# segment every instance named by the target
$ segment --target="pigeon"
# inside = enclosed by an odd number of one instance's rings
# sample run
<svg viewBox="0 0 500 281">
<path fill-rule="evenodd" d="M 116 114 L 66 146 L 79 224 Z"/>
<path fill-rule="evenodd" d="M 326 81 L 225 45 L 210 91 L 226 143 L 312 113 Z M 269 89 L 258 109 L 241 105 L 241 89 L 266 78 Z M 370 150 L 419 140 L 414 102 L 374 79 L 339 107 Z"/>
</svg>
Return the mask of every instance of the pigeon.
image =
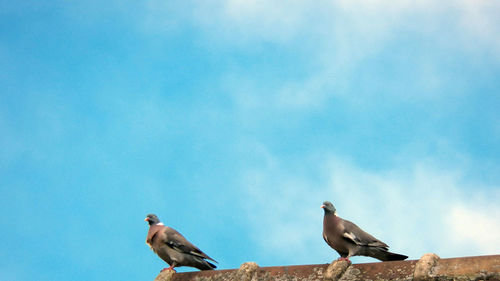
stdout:
<svg viewBox="0 0 500 281">
<path fill-rule="evenodd" d="M 148 214 L 145 219 L 149 224 L 149 230 L 147 235 L 146 242 L 155 253 L 163 260 L 171 266 L 162 270 L 173 270 L 175 273 L 175 267 L 184 266 L 194 267 L 200 270 L 211 270 L 216 268 L 216 265 L 206 260 L 210 260 L 216 263 L 216 261 L 204 253 L 197 247 L 191 243 L 182 235 L 179 232 L 172 228 L 164 225 L 155 214 Z"/>
<path fill-rule="evenodd" d="M 349 257 L 354 256 L 369 256 L 384 261 L 404 260 L 408 258 L 408 256 L 389 252 L 388 250 L 389 246 L 383 242 L 377 239 L 364 231 L 355 224 L 347 220 L 345 220 L 337 216 L 335 208 L 331 202 L 325 201 L 321 207 L 324 209 L 323 232 L 323 237 L 328 245 L 340 254 L 339 260 L 345 260 L 350 262 Z"/>
</svg>

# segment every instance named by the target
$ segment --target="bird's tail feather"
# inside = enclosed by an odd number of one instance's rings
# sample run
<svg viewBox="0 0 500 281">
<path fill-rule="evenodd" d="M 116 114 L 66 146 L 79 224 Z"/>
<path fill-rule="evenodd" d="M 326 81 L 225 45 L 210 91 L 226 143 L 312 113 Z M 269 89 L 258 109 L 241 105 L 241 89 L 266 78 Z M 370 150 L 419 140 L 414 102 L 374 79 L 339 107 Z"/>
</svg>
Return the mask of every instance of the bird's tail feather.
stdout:
<svg viewBox="0 0 500 281">
<path fill-rule="evenodd" d="M 408 258 L 408 256 L 400 254 L 389 252 L 387 252 L 387 258 L 388 258 L 387 260 L 389 261 L 404 260 Z"/>
<path fill-rule="evenodd" d="M 206 263 L 212 268 L 210 269 L 214 269 L 218 267 L 217 266 L 210 262 L 206 261 Z"/>
<path fill-rule="evenodd" d="M 216 268 L 216 267 L 217 266 L 212 263 L 200 258 L 196 258 L 196 260 L 197 262 L 195 267 L 201 270 L 212 270 Z"/>
<path fill-rule="evenodd" d="M 379 248 L 369 248 L 367 255 L 376 258 L 382 261 L 389 261 L 404 260 L 408 258 L 408 256 L 390 252 L 385 249 Z"/>
</svg>

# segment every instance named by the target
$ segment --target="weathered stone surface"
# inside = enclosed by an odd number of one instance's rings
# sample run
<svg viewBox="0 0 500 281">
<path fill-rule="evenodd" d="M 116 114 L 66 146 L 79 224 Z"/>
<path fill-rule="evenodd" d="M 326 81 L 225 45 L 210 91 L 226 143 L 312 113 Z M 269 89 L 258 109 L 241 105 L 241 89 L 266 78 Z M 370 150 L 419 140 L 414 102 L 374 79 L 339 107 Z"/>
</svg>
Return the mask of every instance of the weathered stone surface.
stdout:
<svg viewBox="0 0 500 281">
<path fill-rule="evenodd" d="M 175 272 L 172 270 L 165 270 L 161 272 L 160 273 L 157 277 L 156 277 L 154 281 L 170 281 Z"/>
<path fill-rule="evenodd" d="M 249 262 L 242 264 L 237 272 L 238 278 L 239 276 L 238 280 L 245 281 L 250 281 L 255 279 L 253 278 L 257 275 L 257 271 L 259 267 L 256 262 Z"/>
<path fill-rule="evenodd" d="M 419 260 L 380 262 L 350 265 L 344 261 L 336 261 L 330 264 L 264 267 L 260 267 L 255 263 L 243 263 L 239 269 L 233 270 L 199 271 L 179 273 L 163 272 L 154 281 L 227 281 L 231 280 L 242 281 L 310 281 L 335 280 L 344 281 L 379 280 L 394 280 L 407 281 L 416 280 L 455 281 L 500 280 L 500 255 L 446 259 L 440 259 L 434 254 L 425 255 Z"/>
<path fill-rule="evenodd" d="M 189 281 L 193 280 L 200 281 L 226 281 L 230 280 L 255 281 L 297 281 L 301 280 L 308 281 L 319 281 L 323 280 L 323 274 L 329 264 L 317 265 L 282 266 L 260 268 L 256 263 L 243 263 L 238 270 L 228 270 L 206 271 L 190 272 L 175 274 L 172 279 L 172 281 Z"/>
<path fill-rule="evenodd" d="M 324 280 L 327 281 L 335 281 L 340 279 L 346 270 L 350 265 L 351 263 L 350 261 L 342 260 L 336 260 L 331 263 L 328 267 L 324 275 Z"/>
<path fill-rule="evenodd" d="M 340 279 L 340 281 L 374 280 L 412 280 L 414 268 L 417 261 L 392 261 L 390 262 L 381 262 L 358 264 L 351 265 L 344 273 Z"/>
<path fill-rule="evenodd" d="M 427 253 L 426 255 L 425 253 L 417 263 L 415 267 L 414 276 L 414 281 L 429 281 L 433 279 L 432 274 L 433 268 L 437 265 L 440 259 L 436 254 L 431 253 Z"/>
<path fill-rule="evenodd" d="M 434 268 L 432 272 L 432 277 L 436 280 L 462 280 L 466 281 L 475 280 L 500 280 L 500 255 L 493 256 L 469 257 L 459 258 L 441 259 L 437 265 Z"/>
</svg>

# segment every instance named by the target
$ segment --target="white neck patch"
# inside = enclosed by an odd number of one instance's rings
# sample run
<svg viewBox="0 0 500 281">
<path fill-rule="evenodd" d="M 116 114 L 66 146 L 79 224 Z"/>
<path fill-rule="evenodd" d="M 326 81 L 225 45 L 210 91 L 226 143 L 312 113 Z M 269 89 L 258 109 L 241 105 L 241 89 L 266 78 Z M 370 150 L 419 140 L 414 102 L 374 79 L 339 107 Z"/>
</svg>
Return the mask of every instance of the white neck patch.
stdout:
<svg viewBox="0 0 500 281">
<path fill-rule="evenodd" d="M 161 222 L 160 222 L 155 225 L 165 225 Z"/>
</svg>

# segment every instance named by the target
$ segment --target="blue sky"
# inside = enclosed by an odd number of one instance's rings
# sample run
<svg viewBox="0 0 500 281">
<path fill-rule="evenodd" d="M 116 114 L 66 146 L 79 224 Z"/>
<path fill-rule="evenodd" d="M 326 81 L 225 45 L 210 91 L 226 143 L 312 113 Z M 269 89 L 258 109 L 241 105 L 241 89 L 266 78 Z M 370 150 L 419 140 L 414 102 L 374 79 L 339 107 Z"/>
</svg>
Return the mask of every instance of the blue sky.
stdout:
<svg viewBox="0 0 500 281">
<path fill-rule="evenodd" d="M 153 212 L 219 262 L 220 269 L 235 268 L 245 261 L 254 261 L 262 266 L 327 263 L 339 256 L 322 241 L 322 201 L 331 200 L 342 217 L 347 218 L 390 245 L 392 250 L 416 259 L 428 251 L 446 257 L 500 254 L 500 38 L 500 3 L 493 1 L 397 1 L 315 1 L 237 1 L 151 1 L 49 1 L 2 1 L 0 12 L 0 213 L 1 218 L 0 275 L 6 280 L 63 280 L 70 276 L 72 280 L 146 280 L 154 277 L 165 264 L 144 244 L 147 226 L 143 218 Z M 353 262 L 370 262 L 374 259 L 354 257 Z"/>
</svg>

